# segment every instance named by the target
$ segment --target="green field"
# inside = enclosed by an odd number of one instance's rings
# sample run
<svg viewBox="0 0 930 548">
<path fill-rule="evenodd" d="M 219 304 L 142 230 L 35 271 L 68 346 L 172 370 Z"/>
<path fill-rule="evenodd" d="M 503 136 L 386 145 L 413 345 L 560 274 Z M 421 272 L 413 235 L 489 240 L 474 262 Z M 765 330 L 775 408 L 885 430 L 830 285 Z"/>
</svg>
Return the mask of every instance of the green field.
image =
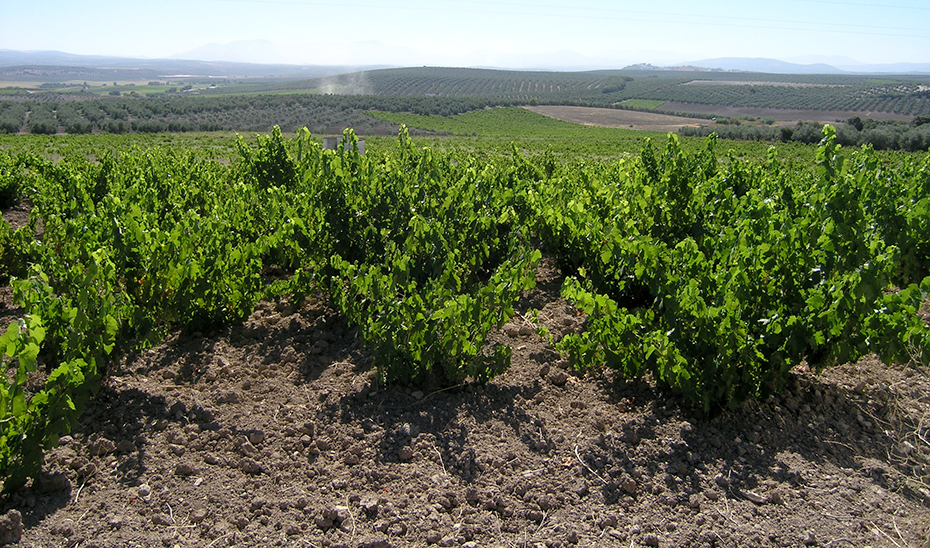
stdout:
<svg viewBox="0 0 930 548">
<path fill-rule="evenodd" d="M 653 110 L 664 104 L 667 101 L 633 99 L 629 99 L 620 103 L 622 106 L 636 109 Z"/>
<path fill-rule="evenodd" d="M 637 140 L 643 137 L 644 133 L 629 130 L 588 126 L 558 120 L 516 107 L 486 109 L 450 116 L 426 116 L 403 113 L 394 113 L 369 111 L 368 114 L 395 124 L 405 124 L 410 127 L 426 129 L 458 136 L 475 136 L 519 139 L 588 140 Z"/>
<path fill-rule="evenodd" d="M 372 115 L 395 124 L 452 135 L 448 136 L 424 136 L 419 139 L 441 149 L 508 150 L 511 142 L 530 155 L 544 154 L 547 150 L 563 161 L 570 162 L 586 159 L 608 159 L 638 153 L 646 139 L 663 143 L 667 134 L 616 128 L 608 128 L 576 124 L 553 119 L 521 108 L 508 107 L 487 109 L 451 116 L 426 116 L 400 113 L 368 112 Z M 811 162 L 815 153 L 815 146 L 797 142 L 778 143 L 775 147 L 770 143 L 758 141 L 722 140 L 716 150 L 723 158 L 732 153 L 737 157 L 763 160 L 776 149 L 778 157 L 787 162 Z M 680 140 L 683 150 L 694 151 L 703 146 L 704 138 L 682 136 Z M 901 152 L 887 152 L 882 155 L 890 162 L 899 163 L 915 155 Z"/>
</svg>

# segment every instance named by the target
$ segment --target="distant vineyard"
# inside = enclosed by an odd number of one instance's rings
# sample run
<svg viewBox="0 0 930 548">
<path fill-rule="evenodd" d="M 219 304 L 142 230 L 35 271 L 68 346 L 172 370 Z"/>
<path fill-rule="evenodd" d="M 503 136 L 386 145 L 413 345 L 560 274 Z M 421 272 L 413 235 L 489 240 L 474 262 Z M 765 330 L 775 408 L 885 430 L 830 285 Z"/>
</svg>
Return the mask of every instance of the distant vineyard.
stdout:
<svg viewBox="0 0 930 548">
<path fill-rule="evenodd" d="M 487 96 L 499 96 L 529 98 L 545 95 L 554 95 L 567 98 L 584 98 L 600 93 L 600 88 L 605 87 L 608 77 L 599 72 L 567 73 L 502 71 L 468 69 L 442 70 L 437 76 L 432 69 L 402 69 L 398 70 L 372 71 L 366 74 L 374 93 L 390 95 L 436 95 L 458 97 Z"/>
<path fill-rule="evenodd" d="M 196 96 L 143 98 L 114 97 L 85 99 L 62 95 L 50 100 L 32 100 L 19 97 L 0 101 L 0 133 L 19 133 L 50 134 L 187 132 L 192 131 L 268 131 L 276 125 L 289 133 L 305 126 L 315 133 L 338 133 L 350 125 L 363 134 L 393 133 L 397 129 L 364 114 L 364 110 L 376 110 L 447 115 L 474 110 L 507 102 L 488 100 L 415 97 L 298 95 L 261 95 Z"/>
<path fill-rule="evenodd" d="M 289 132 L 305 126 L 315 133 L 334 133 L 350 126 L 362 133 L 384 133 L 395 130 L 364 114 L 363 110 L 447 116 L 494 106 L 549 104 L 641 109 L 668 101 L 695 104 L 739 107 L 893 113 L 908 117 L 930 116 L 930 78 L 913 76 L 879 80 L 860 76 L 832 75 L 776 75 L 749 73 L 642 71 L 542 72 L 433 68 L 426 67 L 370 71 L 246 88 L 238 85 L 187 93 L 105 97 L 77 92 L 28 94 L 11 92 L 0 96 L 0 133 L 99 133 L 215 131 L 267 131 L 276 125 Z"/>
<path fill-rule="evenodd" d="M 602 71 L 567 73 L 432 68 L 424 67 L 373 71 L 336 77 L 330 80 L 349 88 L 351 82 L 363 81 L 366 92 L 377 95 L 463 97 L 489 96 L 525 101 L 610 107 L 627 100 L 664 101 L 763 108 L 891 112 L 911 116 L 930 115 L 930 77 L 899 77 L 881 80 L 860 76 L 834 75 L 782 75 L 751 73 L 636 71 Z M 307 85 L 321 85 L 318 79 Z"/>
<path fill-rule="evenodd" d="M 812 110 L 836 110 L 870 112 L 886 112 L 909 116 L 930 115 L 930 87 L 916 83 L 898 83 L 878 86 L 852 79 L 848 84 L 801 87 L 797 86 L 789 87 L 773 85 L 695 85 L 689 80 L 676 81 L 667 80 L 647 86 L 643 83 L 629 86 L 629 92 L 635 94 L 637 98 L 740 107 L 770 108 Z"/>
</svg>

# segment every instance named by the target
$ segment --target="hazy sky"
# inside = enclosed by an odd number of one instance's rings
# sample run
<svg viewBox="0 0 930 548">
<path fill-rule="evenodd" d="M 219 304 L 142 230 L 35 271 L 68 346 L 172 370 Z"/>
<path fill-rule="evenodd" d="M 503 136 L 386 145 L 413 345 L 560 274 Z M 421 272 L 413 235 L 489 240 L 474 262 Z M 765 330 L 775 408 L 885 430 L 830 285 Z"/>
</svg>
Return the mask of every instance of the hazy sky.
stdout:
<svg viewBox="0 0 930 548">
<path fill-rule="evenodd" d="M 930 62 L 930 0 L 865 0 L 846 2 L 827 0 L 652 1 L 548 0 L 459 1 L 289 0 L 0 0 L 0 49 L 65 51 L 70 53 L 146 57 L 167 57 L 194 51 L 210 44 L 263 40 L 273 44 L 251 43 L 232 51 L 215 48 L 196 51 L 198 57 L 240 57 L 234 60 L 328 64 L 446 64 L 516 66 L 539 65 L 538 55 L 554 64 L 570 57 L 552 54 L 568 50 L 598 61 L 621 65 L 636 62 L 671 64 L 716 57 L 765 57 L 804 62 L 824 61 L 842 64 L 840 57 L 866 63 Z"/>
</svg>

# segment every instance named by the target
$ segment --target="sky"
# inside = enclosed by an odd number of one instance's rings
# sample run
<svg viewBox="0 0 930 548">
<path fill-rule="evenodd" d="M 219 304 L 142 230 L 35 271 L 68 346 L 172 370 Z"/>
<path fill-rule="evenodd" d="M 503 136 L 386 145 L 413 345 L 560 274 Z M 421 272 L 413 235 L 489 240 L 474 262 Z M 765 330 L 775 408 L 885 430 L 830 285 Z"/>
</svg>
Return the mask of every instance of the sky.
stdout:
<svg viewBox="0 0 930 548">
<path fill-rule="evenodd" d="M 294 64 L 417 65 L 588 68 L 644 63 L 668 65 L 721 57 L 762 57 L 802 63 L 930 63 L 930 0 L 856 0 L 849 2 L 830 0 L 787 0 L 691 1 L 513 0 L 391 0 L 144 0 L 0 0 L 0 48 L 27 51 L 54 50 L 77 54 L 151 58 L 181 58 Z"/>
</svg>

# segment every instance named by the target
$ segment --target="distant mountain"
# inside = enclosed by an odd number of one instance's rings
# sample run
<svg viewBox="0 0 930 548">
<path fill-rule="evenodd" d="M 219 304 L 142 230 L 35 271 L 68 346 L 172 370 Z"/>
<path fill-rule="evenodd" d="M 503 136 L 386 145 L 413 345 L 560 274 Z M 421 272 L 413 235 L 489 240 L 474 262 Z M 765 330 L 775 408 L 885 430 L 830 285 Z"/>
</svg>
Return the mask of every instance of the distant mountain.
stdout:
<svg viewBox="0 0 930 548">
<path fill-rule="evenodd" d="M 213 43 L 171 56 L 172 59 L 184 59 L 257 64 L 265 64 L 269 63 L 304 66 L 379 67 L 398 66 L 398 59 L 406 59 L 409 64 L 422 64 L 422 60 L 412 58 L 413 50 L 388 46 L 376 41 L 285 44 L 276 43 L 266 40 L 242 40 L 228 43 Z"/>
<path fill-rule="evenodd" d="M 240 41 L 227 44 L 212 43 L 187 51 L 170 56 L 171 59 L 184 60 L 194 60 L 218 62 L 227 62 L 265 64 L 258 61 L 260 59 L 278 58 L 278 53 L 273 43 L 265 40 L 253 40 L 249 41 Z"/>
<path fill-rule="evenodd" d="M 791 63 L 806 65 L 813 64 L 826 64 L 834 67 L 841 68 L 845 66 L 861 65 L 861 62 L 848 56 L 841 55 L 806 54 L 808 55 L 792 56 L 781 60 Z"/>
<path fill-rule="evenodd" d="M 878 73 L 895 74 L 930 74 L 930 63 L 863 64 L 849 58 L 837 57 L 832 59 L 834 64 L 827 64 L 822 62 L 805 64 L 787 62 L 773 59 L 761 58 L 721 58 L 696 61 L 687 64 L 694 66 L 727 70 L 783 74 L 842 74 L 846 73 L 861 74 L 874 74 Z"/>
<path fill-rule="evenodd" d="M 488 50 L 476 50 L 451 59 L 452 63 L 445 66 L 455 66 L 494 69 L 538 71 L 559 71 L 572 72 L 594 70 L 608 70 L 620 68 L 616 62 L 605 56 L 593 57 L 570 50 L 563 50 L 540 53 L 513 53 Z"/>
<path fill-rule="evenodd" d="M 801 64 L 791 63 L 774 59 L 762 58 L 747 58 L 727 57 L 689 62 L 688 65 L 710 69 L 720 69 L 730 71 L 739 71 L 784 74 L 840 74 L 844 72 L 833 66 L 821 63 L 809 64 Z"/>
<path fill-rule="evenodd" d="M 87 74 L 86 79 L 96 73 L 105 78 L 120 77 L 127 71 L 139 78 L 157 78 L 167 75 L 189 75 L 209 77 L 269 77 L 312 78 L 375 68 L 383 68 L 383 66 L 312 65 L 266 64 L 209 60 L 173 59 L 147 59 L 78 55 L 55 51 L 20 51 L 0 49 L 0 78 L 12 68 L 55 67 L 79 67 Z M 54 76 L 46 70 L 43 76 L 48 79 Z"/>
<path fill-rule="evenodd" d="M 254 63 L 270 60 L 280 63 L 323 65 L 333 64 L 354 65 L 364 60 L 365 65 L 395 66 L 430 66 L 519 69 L 524 70 L 558 70 L 573 71 L 612 68 L 610 59 L 592 57 L 568 50 L 538 53 L 513 53 L 488 50 L 479 50 L 457 54 L 423 51 L 411 48 L 388 45 L 378 41 L 361 41 L 289 44 L 280 44 L 265 40 L 247 40 L 222 44 L 214 43 L 172 56 L 177 59 L 221 60 Z"/>
<path fill-rule="evenodd" d="M 930 63 L 895 63 L 887 64 L 864 63 L 846 56 L 809 55 L 788 59 L 788 61 L 796 63 L 825 63 L 847 72 L 865 74 L 885 73 L 902 74 L 925 74 L 930 73 Z"/>
<path fill-rule="evenodd" d="M 543 53 L 515 53 L 481 50 L 454 55 L 421 51 L 370 41 L 299 44 L 278 44 L 263 39 L 219 44 L 214 43 L 164 59 L 146 59 L 72 54 L 58 51 L 20 51 L 0 49 L 0 80 L 36 81 L 154 79 L 169 75 L 189 75 L 207 77 L 289 78 L 311 78 L 381 68 L 404 66 L 434 66 L 556 71 L 616 70 L 630 63 L 629 57 L 654 58 L 659 54 L 644 52 L 599 52 L 596 57 L 566 50 Z M 712 71 L 741 71 L 786 74 L 930 74 L 930 63 L 862 64 L 846 57 L 820 58 L 811 56 L 804 60 L 828 59 L 834 63 L 795 63 L 772 59 L 728 57 L 662 65 L 642 63 L 628 67 L 641 70 Z M 63 70 L 63 67 L 80 67 L 80 70 Z M 262 63 L 261 60 L 276 60 L 275 64 Z"/>
<path fill-rule="evenodd" d="M 60 66 L 81 67 L 104 66 L 116 68 L 137 68 L 144 63 L 151 63 L 151 60 L 89 55 L 79 55 L 56 51 L 23 51 L 0 49 L 0 67 L 21 66 L 27 65 L 36 66 Z"/>
<path fill-rule="evenodd" d="M 649 70 L 660 71 L 687 72 L 722 72 L 725 70 L 721 68 L 713 68 L 690 65 L 656 66 L 649 63 L 640 63 L 627 66 L 622 70 L 651 71 Z"/>
<path fill-rule="evenodd" d="M 845 65 L 838 66 L 843 70 L 849 72 L 865 74 L 887 73 L 888 74 L 930 74 L 930 63 L 896 63 L 894 64 L 867 64 Z"/>
</svg>

